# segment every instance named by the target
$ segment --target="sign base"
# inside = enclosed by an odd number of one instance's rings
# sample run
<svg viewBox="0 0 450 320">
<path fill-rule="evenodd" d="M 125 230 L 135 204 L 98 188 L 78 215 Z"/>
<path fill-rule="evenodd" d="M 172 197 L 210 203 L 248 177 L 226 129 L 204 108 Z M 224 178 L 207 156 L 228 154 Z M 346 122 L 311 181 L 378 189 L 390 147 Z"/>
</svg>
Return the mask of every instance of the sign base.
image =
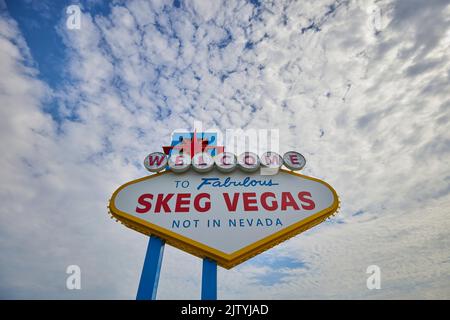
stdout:
<svg viewBox="0 0 450 320">
<path fill-rule="evenodd" d="M 217 300 L 217 262 L 212 260 L 205 258 L 203 260 L 202 283 L 201 300 Z"/>
<path fill-rule="evenodd" d="M 159 238 L 152 235 L 150 236 L 141 276 L 138 290 L 136 300 L 155 300 L 156 298 L 158 284 L 164 249 L 165 244 L 163 240 Z"/>
</svg>

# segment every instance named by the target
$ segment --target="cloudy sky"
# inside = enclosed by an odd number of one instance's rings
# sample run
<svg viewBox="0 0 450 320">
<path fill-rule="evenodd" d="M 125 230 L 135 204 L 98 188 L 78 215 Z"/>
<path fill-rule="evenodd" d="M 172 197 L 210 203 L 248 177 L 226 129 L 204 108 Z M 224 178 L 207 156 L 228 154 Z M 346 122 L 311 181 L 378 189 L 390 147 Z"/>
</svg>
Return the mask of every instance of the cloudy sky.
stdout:
<svg viewBox="0 0 450 320">
<path fill-rule="evenodd" d="M 223 299 L 371 299 L 450 298 L 450 0 L 401 0 L 203 1 L 64 1 L 0 0 L 0 140 L 3 152 L 0 157 L 0 298 L 134 299 L 148 239 L 110 219 L 106 206 L 112 193 L 121 183 L 147 175 L 142 163 L 146 153 L 161 150 L 161 145 L 170 143 L 170 133 L 177 128 L 191 129 L 196 120 L 208 128 L 279 129 L 280 151 L 299 150 L 309 161 L 303 173 L 326 180 L 336 189 L 342 202 L 339 214 L 328 221 L 231 270 L 218 269 L 218 298 Z M 158 294 L 159 299 L 198 299 L 200 295 L 201 259 L 166 246 Z M 66 267 L 78 264 L 82 273 L 82 290 L 66 289 Z M 366 268 L 376 264 L 381 269 L 381 290 L 368 290 Z M 66 8 L 73 3 L 81 8 L 81 29 L 68 29 Z"/>
</svg>

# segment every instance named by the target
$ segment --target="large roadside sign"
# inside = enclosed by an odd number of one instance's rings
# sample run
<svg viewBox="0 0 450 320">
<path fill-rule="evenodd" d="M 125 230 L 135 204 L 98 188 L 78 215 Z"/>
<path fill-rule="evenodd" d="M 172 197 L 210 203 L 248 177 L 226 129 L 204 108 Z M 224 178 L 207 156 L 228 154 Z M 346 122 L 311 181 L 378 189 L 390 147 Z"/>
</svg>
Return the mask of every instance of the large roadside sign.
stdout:
<svg viewBox="0 0 450 320">
<path fill-rule="evenodd" d="M 198 172 L 190 170 L 180 174 L 168 170 L 126 183 L 117 189 L 110 200 L 109 205 L 111 214 L 125 225 L 142 233 L 159 237 L 174 246 L 202 258 L 210 258 L 223 267 L 228 269 L 320 223 L 338 210 L 339 202 L 336 192 L 329 184 L 318 179 L 282 169 L 275 175 L 261 175 L 259 171 L 249 172 L 238 170 L 224 172 L 215 167 L 207 172 Z"/>
</svg>

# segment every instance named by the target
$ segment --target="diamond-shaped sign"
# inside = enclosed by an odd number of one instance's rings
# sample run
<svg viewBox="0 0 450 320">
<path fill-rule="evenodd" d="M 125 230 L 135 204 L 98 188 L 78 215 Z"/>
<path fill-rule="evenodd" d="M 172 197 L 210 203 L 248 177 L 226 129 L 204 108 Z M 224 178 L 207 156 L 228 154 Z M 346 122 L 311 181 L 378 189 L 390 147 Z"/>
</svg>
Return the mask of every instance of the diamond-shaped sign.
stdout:
<svg viewBox="0 0 450 320">
<path fill-rule="evenodd" d="M 207 257 L 216 261 L 220 265 L 228 269 L 321 222 L 337 211 L 339 203 L 337 195 L 331 186 L 318 179 L 282 170 L 277 175 L 267 176 L 256 173 L 248 173 L 237 170 L 231 173 L 221 173 L 215 169 L 205 175 L 191 171 L 181 174 L 166 171 L 129 182 L 115 191 L 110 201 L 110 209 L 113 216 L 129 227 L 145 234 L 153 234 L 163 239 L 169 244 L 202 258 Z"/>
</svg>

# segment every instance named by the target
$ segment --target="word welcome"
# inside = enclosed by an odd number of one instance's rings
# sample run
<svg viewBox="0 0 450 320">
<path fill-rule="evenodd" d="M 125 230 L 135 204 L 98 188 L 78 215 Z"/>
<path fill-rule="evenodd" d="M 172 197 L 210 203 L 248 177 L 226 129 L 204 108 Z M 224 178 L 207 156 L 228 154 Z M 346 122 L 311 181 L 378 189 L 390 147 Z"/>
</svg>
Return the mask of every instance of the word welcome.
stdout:
<svg viewBox="0 0 450 320">
<path fill-rule="evenodd" d="M 259 156 L 252 152 L 245 152 L 237 156 L 228 152 L 223 152 L 213 157 L 208 152 L 200 152 L 192 155 L 181 153 L 174 153 L 169 156 L 160 152 L 154 152 L 147 155 L 144 160 L 144 167 L 151 172 L 159 172 L 168 168 L 175 173 L 181 173 L 185 172 L 191 168 L 200 173 L 206 173 L 216 168 L 222 172 L 232 172 L 236 167 L 246 172 L 255 172 L 261 167 L 268 169 L 273 169 L 276 173 L 284 164 L 288 169 L 296 171 L 303 169 L 306 163 L 304 156 L 295 151 L 291 151 L 287 152 L 282 156 L 274 152 L 269 151 Z"/>
</svg>

